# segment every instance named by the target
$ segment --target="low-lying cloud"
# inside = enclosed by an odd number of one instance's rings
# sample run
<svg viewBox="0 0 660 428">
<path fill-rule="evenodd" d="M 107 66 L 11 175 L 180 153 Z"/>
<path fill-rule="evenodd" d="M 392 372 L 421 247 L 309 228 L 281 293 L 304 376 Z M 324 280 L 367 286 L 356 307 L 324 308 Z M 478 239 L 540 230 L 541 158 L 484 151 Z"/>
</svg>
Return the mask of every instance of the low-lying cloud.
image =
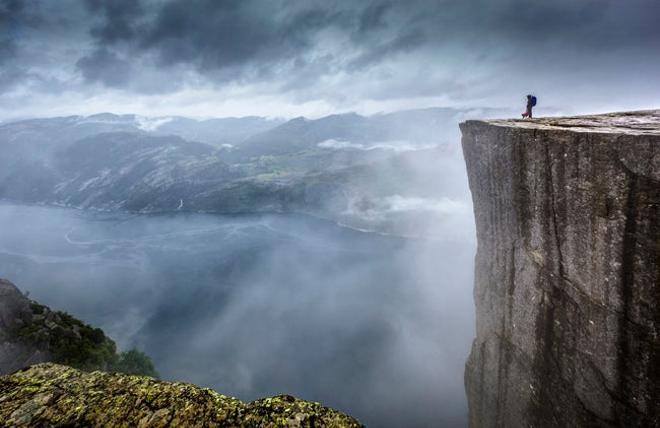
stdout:
<svg viewBox="0 0 660 428">
<path fill-rule="evenodd" d="M 171 117 L 156 118 L 152 118 L 143 116 L 136 116 L 136 122 L 139 129 L 149 132 L 155 131 L 163 125 L 172 121 Z"/>
<path fill-rule="evenodd" d="M 342 150 L 350 149 L 367 151 L 374 150 L 383 150 L 395 152 L 402 152 L 422 150 L 435 148 L 439 144 L 412 144 L 405 141 L 374 142 L 369 144 L 355 143 L 348 141 L 341 141 L 333 139 L 328 139 L 317 144 L 318 147 L 322 148 Z"/>
<path fill-rule="evenodd" d="M 68 312 L 104 329 L 124 349 L 135 346 L 151 355 L 164 379 L 192 382 L 248 400 L 285 392 L 347 411 L 375 427 L 461 426 L 467 415 L 461 375 L 474 329 L 471 289 L 474 242 L 399 238 L 356 232 L 304 216 L 262 216 L 224 217 L 205 215 L 134 216 L 127 214 L 95 214 L 66 209 L 0 204 L 0 263 L 0 275 L 11 279 L 38 301 Z M 411 203 L 394 198 L 393 209 L 406 209 Z"/>
<path fill-rule="evenodd" d="M 441 214 L 450 214 L 469 215 L 471 211 L 471 207 L 463 201 L 458 201 L 447 198 L 436 199 L 432 199 L 416 197 L 406 197 L 399 195 L 394 195 L 383 199 L 383 206 L 388 210 L 394 212 L 426 211 Z"/>
</svg>

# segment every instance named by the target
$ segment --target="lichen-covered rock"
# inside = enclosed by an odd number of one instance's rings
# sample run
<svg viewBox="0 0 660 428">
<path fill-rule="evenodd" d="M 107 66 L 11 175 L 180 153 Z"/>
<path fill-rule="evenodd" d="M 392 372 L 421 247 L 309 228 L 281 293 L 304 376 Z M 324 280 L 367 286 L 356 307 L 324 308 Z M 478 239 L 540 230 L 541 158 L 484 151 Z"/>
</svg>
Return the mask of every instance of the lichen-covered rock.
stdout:
<svg viewBox="0 0 660 428">
<path fill-rule="evenodd" d="M 477 311 L 477 334 L 466 368 L 465 379 L 472 427 L 557 427 L 614 426 L 637 427 L 660 426 L 660 110 L 581 117 L 526 120 L 470 121 L 461 124 L 464 152 L 473 199 L 478 239 L 474 294 Z"/>
<path fill-rule="evenodd" d="M 362 427 L 355 419 L 316 403 L 307 402 L 288 396 L 278 396 L 247 403 L 189 384 L 164 382 L 145 377 L 99 372 L 85 372 L 61 365 L 45 363 L 0 378 L 0 425 L 13 427 L 40 426 L 69 427 L 76 426 L 155 427 Z"/>
</svg>

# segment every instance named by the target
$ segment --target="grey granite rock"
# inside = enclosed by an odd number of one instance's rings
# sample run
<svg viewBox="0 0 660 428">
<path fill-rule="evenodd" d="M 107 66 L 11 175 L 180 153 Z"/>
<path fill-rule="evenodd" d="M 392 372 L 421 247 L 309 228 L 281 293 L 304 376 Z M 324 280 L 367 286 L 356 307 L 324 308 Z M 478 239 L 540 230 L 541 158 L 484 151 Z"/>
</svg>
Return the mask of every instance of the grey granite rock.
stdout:
<svg viewBox="0 0 660 428">
<path fill-rule="evenodd" d="M 478 239 L 474 295 L 477 311 L 477 333 L 466 368 L 465 379 L 472 427 L 511 427 L 660 426 L 660 110 L 591 116 L 526 120 L 467 121 L 461 124 L 462 141 L 474 206 Z"/>
</svg>

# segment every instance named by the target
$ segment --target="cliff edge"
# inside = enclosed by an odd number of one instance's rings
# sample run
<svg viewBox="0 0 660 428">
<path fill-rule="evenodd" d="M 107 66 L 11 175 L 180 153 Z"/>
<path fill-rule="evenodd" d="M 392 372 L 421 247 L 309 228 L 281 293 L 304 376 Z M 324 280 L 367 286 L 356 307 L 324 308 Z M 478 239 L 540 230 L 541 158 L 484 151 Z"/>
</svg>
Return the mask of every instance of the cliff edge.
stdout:
<svg viewBox="0 0 660 428">
<path fill-rule="evenodd" d="M 576 427 L 601 426 L 660 426 L 660 110 L 577 117 L 527 120 L 468 121 L 461 124 L 463 149 L 473 198 L 478 242 L 476 259 L 474 296 L 477 313 L 477 333 L 466 367 L 465 379 L 471 427 L 546 426 Z"/>
<path fill-rule="evenodd" d="M 278 396 L 248 403 L 188 384 L 162 382 L 146 377 L 104 373 L 96 371 L 88 373 L 64 366 L 45 363 L 0 378 L 0 426 L 22 427 L 29 426 L 69 427 L 74 426 L 151 427 L 316 427 L 357 428 L 362 426 L 354 419 L 319 404 L 296 399 L 290 396 Z"/>
</svg>

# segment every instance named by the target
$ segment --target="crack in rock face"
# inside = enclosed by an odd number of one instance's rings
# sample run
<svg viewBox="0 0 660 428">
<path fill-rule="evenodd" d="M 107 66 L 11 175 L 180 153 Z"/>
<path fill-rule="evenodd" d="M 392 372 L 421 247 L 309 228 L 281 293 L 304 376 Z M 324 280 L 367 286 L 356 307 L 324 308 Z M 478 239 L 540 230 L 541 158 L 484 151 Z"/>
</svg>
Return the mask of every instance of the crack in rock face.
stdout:
<svg viewBox="0 0 660 428">
<path fill-rule="evenodd" d="M 463 149 L 473 198 L 478 241 L 474 293 L 477 312 L 477 334 L 466 366 L 465 379 L 471 427 L 548 426 L 575 427 L 593 426 L 660 427 L 660 110 L 590 116 L 525 120 L 468 121 L 461 124 Z"/>
</svg>

